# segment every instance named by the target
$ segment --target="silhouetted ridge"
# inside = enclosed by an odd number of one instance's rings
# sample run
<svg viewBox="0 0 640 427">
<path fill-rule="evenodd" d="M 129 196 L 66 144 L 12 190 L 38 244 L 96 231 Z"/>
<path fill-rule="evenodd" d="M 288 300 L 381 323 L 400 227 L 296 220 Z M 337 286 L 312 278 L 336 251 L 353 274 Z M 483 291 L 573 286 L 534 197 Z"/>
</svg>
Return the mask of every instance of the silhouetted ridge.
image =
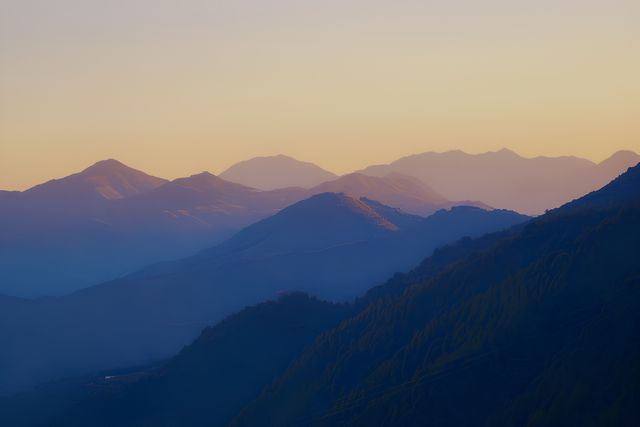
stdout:
<svg viewBox="0 0 640 427">
<path fill-rule="evenodd" d="M 579 199 L 569 203 L 557 210 L 557 212 L 562 213 L 578 207 L 586 207 L 593 208 L 597 207 L 604 208 L 610 208 L 627 203 L 640 203 L 640 163 L 635 166 L 631 167 L 624 173 L 602 188 L 590 193 Z"/>
<path fill-rule="evenodd" d="M 0 419 L 4 424 L 18 427 L 39 424 L 50 426 L 153 426 L 174 425 L 187 426 L 224 425 L 246 404 L 287 367 L 290 362 L 323 331 L 335 326 L 352 311 L 352 307 L 318 300 L 303 294 L 293 293 L 280 298 L 243 309 L 212 327 L 206 327 L 195 341 L 162 366 L 144 372 L 121 373 L 113 372 L 107 380 L 104 375 L 78 379 L 42 387 L 34 393 L 0 402 Z M 90 388 L 92 393 L 82 393 Z M 37 406 L 39 411 L 29 410 Z"/>
<path fill-rule="evenodd" d="M 416 282 L 405 288 L 407 279 L 400 276 L 368 294 L 389 297 L 374 303 L 322 336 L 290 365 L 289 369 L 238 416 L 232 425 L 464 425 L 546 426 L 551 425 L 637 425 L 640 420 L 638 373 L 640 369 L 640 274 L 639 171 L 637 166 L 600 190 L 505 234 L 479 244 L 476 252 L 465 250 L 476 241 L 467 241 L 439 252 L 416 269 Z"/>
</svg>

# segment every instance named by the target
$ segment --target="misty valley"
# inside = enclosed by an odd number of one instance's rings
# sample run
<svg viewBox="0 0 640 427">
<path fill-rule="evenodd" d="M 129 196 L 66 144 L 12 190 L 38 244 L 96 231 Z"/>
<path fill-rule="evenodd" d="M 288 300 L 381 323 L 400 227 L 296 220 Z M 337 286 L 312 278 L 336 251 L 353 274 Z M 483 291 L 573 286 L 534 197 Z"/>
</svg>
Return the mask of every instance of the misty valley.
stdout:
<svg viewBox="0 0 640 427">
<path fill-rule="evenodd" d="M 9 426 L 81 426 L 516 425 L 637 425 L 640 421 L 640 176 L 640 155 L 623 151 L 598 164 L 577 158 L 526 158 L 504 149 L 475 156 L 458 151 L 419 154 L 340 176 L 286 156 L 261 157 L 241 162 L 217 176 L 206 172 L 172 180 L 155 177 L 112 159 L 101 161 L 77 173 L 21 191 L 0 191 L 0 423 Z"/>
</svg>

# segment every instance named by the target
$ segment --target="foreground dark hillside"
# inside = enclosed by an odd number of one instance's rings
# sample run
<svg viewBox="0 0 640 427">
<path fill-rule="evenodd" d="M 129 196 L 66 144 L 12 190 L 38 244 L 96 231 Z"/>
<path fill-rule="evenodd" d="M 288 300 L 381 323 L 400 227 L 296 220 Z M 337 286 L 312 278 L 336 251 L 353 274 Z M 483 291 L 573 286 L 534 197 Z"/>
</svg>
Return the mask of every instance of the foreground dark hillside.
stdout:
<svg viewBox="0 0 640 427">
<path fill-rule="evenodd" d="M 16 426 L 87 425 L 105 426 L 110 425 L 156 426 L 169 425 L 224 425 L 232 419 L 243 406 L 249 403 L 283 371 L 322 331 L 332 329 L 340 320 L 353 316 L 375 302 L 396 296 L 413 283 L 433 277 L 445 268 L 515 232 L 517 227 L 506 231 L 490 234 L 478 239 L 467 238 L 439 249 L 410 272 L 396 274 L 384 284 L 373 289 L 353 303 L 339 305 L 318 301 L 300 294 L 293 294 L 280 298 L 277 303 L 269 302 L 245 309 L 229 317 L 215 327 L 205 329 L 197 340 L 159 368 L 135 367 L 122 371 L 109 371 L 84 377 L 73 378 L 40 386 L 36 390 L 0 400 L 0 421 Z"/>
<path fill-rule="evenodd" d="M 412 286 L 398 297 L 377 302 L 330 332 L 323 335 L 290 367 L 286 373 L 236 418 L 235 425 L 638 425 L 640 421 L 640 295 L 640 166 L 636 166 L 604 189 L 531 222 L 521 232 L 453 265 L 433 278 Z"/>
<path fill-rule="evenodd" d="M 247 308 L 204 331 L 194 343 L 186 347 L 175 357 L 160 368 L 109 377 L 104 376 L 84 378 L 41 387 L 38 391 L 0 400 L 0 420 L 4 425 L 19 426 L 52 425 L 61 426 L 179 426 L 223 425 L 283 371 L 294 357 L 321 332 L 335 326 L 353 310 L 352 306 L 320 301 L 301 294 L 291 294 L 274 301 Z"/>
</svg>

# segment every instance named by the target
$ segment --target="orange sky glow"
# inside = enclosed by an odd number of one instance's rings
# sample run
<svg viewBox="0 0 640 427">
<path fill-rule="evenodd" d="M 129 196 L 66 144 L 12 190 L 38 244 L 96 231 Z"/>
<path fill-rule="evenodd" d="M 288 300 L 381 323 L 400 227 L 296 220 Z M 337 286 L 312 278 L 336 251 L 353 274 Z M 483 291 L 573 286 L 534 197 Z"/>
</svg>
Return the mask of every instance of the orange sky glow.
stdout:
<svg viewBox="0 0 640 427">
<path fill-rule="evenodd" d="M 417 152 L 457 149 L 475 153 L 507 147 L 523 155 L 575 155 L 599 161 L 620 149 L 640 150 L 640 2 L 627 0 L 514 2 L 505 0 L 433 2 L 410 0 L 389 1 L 199 0 L 116 0 L 108 2 L 93 0 L 4 0 L 0 5 L 0 189 L 24 189 L 43 181 L 75 172 L 102 158 L 114 158 L 158 176 L 173 178 L 205 170 L 218 173 L 232 164 L 251 157 L 281 153 L 312 162 L 340 174 Z"/>
</svg>

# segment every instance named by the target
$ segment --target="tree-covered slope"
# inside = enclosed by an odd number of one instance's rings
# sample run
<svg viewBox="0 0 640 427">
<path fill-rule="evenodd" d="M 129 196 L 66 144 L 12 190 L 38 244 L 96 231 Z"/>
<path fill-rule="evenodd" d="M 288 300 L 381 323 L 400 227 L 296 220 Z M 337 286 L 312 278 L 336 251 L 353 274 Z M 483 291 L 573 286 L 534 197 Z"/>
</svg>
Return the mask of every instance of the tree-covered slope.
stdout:
<svg viewBox="0 0 640 427">
<path fill-rule="evenodd" d="M 280 374 L 295 357 L 321 332 L 334 326 L 353 311 L 352 306 L 321 301 L 302 294 L 293 294 L 244 309 L 212 327 L 206 328 L 197 339 L 164 365 L 158 368 L 116 375 L 93 376 L 44 386 L 36 391 L 0 401 L 0 422 L 14 426 L 183 426 L 224 425 L 247 403 Z"/>
<path fill-rule="evenodd" d="M 235 419 L 236 425 L 638 425 L 640 354 L 640 185 L 640 167 L 635 167 L 599 192 L 535 220 L 514 235 L 508 236 L 487 250 L 478 252 L 433 277 L 410 287 L 399 296 L 378 301 L 327 334 L 322 336 L 267 390 Z"/>
</svg>

